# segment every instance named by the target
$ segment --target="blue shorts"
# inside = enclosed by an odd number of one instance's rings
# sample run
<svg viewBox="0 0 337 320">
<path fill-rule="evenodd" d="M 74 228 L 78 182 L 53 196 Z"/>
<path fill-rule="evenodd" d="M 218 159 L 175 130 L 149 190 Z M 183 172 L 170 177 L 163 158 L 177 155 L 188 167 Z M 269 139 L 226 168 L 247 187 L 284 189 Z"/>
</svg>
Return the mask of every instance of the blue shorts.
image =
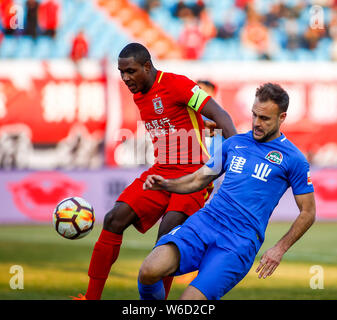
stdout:
<svg viewBox="0 0 337 320">
<path fill-rule="evenodd" d="M 155 247 L 169 243 L 173 243 L 178 247 L 180 254 L 180 263 L 178 269 L 173 275 L 182 275 L 199 269 L 198 276 L 189 284 L 199 289 L 206 296 L 208 300 L 218 300 L 242 280 L 249 271 L 254 261 L 257 251 L 256 245 L 251 239 L 245 238 L 235 233 L 223 226 L 221 228 L 214 228 L 214 224 L 218 222 L 212 217 L 208 216 L 206 210 L 201 210 L 196 213 L 187 219 L 183 225 L 178 226 L 166 235 L 162 236 Z"/>
</svg>

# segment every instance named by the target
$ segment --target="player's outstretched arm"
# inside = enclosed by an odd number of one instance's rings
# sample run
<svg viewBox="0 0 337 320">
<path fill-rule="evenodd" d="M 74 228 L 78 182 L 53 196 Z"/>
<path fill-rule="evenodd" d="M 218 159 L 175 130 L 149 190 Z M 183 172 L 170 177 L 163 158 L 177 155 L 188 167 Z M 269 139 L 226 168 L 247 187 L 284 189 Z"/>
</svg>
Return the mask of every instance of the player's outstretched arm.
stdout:
<svg viewBox="0 0 337 320">
<path fill-rule="evenodd" d="M 166 179 L 158 175 L 148 175 L 143 187 L 144 190 L 164 190 L 175 193 L 184 194 L 195 192 L 201 190 L 206 187 L 209 183 L 219 176 L 207 166 L 205 165 L 199 169 L 192 174 L 186 175 L 176 179 Z"/>
<path fill-rule="evenodd" d="M 201 111 L 201 114 L 205 116 L 209 119 L 213 120 L 216 124 L 217 129 L 221 129 L 223 134 L 224 138 L 228 138 L 233 135 L 237 134 L 237 132 L 231 117 L 213 98 L 212 98 L 207 101 L 207 102 Z"/>
<path fill-rule="evenodd" d="M 314 193 L 306 193 L 308 194 L 296 195 L 295 198 L 297 205 L 300 210 L 300 214 L 296 219 L 287 233 L 277 242 L 275 246 L 266 251 L 261 257 L 260 264 L 256 270 L 257 274 L 260 271 L 259 278 L 263 277 L 264 278 L 271 275 L 275 270 L 280 263 L 283 256 L 286 252 L 296 241 L 302 237 L 304 233 L 308 230 L 315 221 L 316 209 L 315 204 Z"/>
</svg>

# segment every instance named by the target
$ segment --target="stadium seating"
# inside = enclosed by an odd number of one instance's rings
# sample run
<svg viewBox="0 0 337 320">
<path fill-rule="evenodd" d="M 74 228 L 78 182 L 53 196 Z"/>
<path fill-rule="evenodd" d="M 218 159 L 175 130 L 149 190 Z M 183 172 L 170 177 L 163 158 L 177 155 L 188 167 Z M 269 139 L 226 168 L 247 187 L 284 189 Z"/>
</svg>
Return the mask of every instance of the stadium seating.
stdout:
<svg viewBox="0 0 337 320">
<path fill-rule="evenodd" d="M 178 40 L 184 28 L 183 20 L 173 14 L 177 4 L 177 0 L 160 0 L 158 5 L 147 12 L 143 9 L 147 0 L 122 0 L 118 1 L 102 0 L 59 0 L 61 7 L 61 20 L 55 39 L 40 35 L 36 40 L 24 35 L 22 30 L 18 30 L 17 34 L 4 36 L 0 46 L 0 58 L 31 58 L 40 59 L 69 57 L 72 44 L 72 40 L 79 31 L 84 31 L 89 43 L 89 58 L 100 59 L 105 58 L 116 59 L 121 48 L 127 43 L 133 41 L 140 41 L 147 45 L 160 59 L 181 58 Z M 264 55 L 259 55 L 254 50 L 244 47 L 240 36 L 247 17 L 246 11 L 236 5 L 236 0 L 217 1 L 216 0 L 205 1 L 207 12 L 217 30 L 226 22 L 231 24 L 234 29 L 233 34 L 226 38 L 215 35 L 207 41 L 200 59 L 207 60 L 250 60 L 265 59 Z M 330 50 L 333 40 L 326 35 L 320 39 L 315 49 L 308 49 L 301 45 L 295 49 L 288 48 L 288 38 L 285 28 L 287 18 L 280 17 L 278 26 L 269 28 L 269 32 L 276 49 L 267 58 L 277 61 L 291 60 L 318 61 L 326 61 L 331 59 Z M 296 20 L 299 36 L 303 35 L 308 27 L 310 18 L 310 8 L 308 4 L 300 13 Z M 267 15 L 270 11 L 274 1 L 264 0 L 257 0 L 254 9 L 261 15 Z M 325 7 L 323 12 L 326 26 L 331 18 L 331 8 Z M 299 4 L 299 0 L 288 0 L 282 2 L 290 8 Z M 196 4 L 197 0 L 184 0 L 185 4 L 190 5 Z M 27 0 L 16 0 L 17 4 L 24 6 Z"/>
<path fill-rule="evenodd" d="M 55 40 L 45 36 L 39 36 L 35 41 L 30 37 L 21 35 L 19 31 L 18 35 L 5 36 L 0 46 L 0 58 L 32 58 L 36 59 L 59 58 L 65 58 L 69 57 L 73 38 L 80 30 L 84 31 L 90 45 L 89 58 L 101 59 L 105 57 L 109 57 L 115 59 L 120 51 L 120 47 L 132 40 L 113 20 L 106 15 L 104 11 L 99 9 L 93 1 L 67 0 L 60 0 L 62 11 L 60 25 Z"/>
<path fill-rule="evenodd" d="M 208 41 L 201 59 L 206 60 L 256 60 L 262 58 L 253 51 L 244 47 L 241 42 L 240 33 L 247 17 L 245 10 L 235 5 L 236 0 L 216 1 L 209 1 L 204 1 L 207 11 L 216 27 L 219 28 L 226 22 L 231 24 L 235 29 L 235 31 L 230 39 L 222 39 L 215 37 Z M 300 47 L 293 50 L 287 48 L 287 34 L 285 30 L 285 24 L 287 19 L 280 17 L 278 27 L 269 28 L 270 34 L 277 47 L 269 57 L 269 59 L 277 61 L 294 60 L 302 60 L 306 61 L 314 60 L 327 61 L 331 59 L 330 52 L 332 41 L 328 36 L 322 37 L 318 44 L 316 49 L 311 50 Z M 149 11 L 151 18 L 161 27 L 177 39 L 183 28 L 181 20 L 172 14 L 177 3 L 175 0 L 161 0 L 160 5 Z M 310 22 L 310 16 L 311 4 L 308 3 L 301 11 L 296 20 L 299 36 L 303 35 L 308 27 Z M 255 10 L 261 15 L 267 15 L 270 11 L 275 1 L 265 0 L 257 0 L 253 2 Z M 287 7 L 291 9 L 300 4 L 301 2 L 297 0 L 287 0 L 281 2 Z M 328 25 L 331 18 L 331 8 L 324 7 L 324 19 L 325 25 Z M 136 4 L 144 7 L 146 0 L 131 0 Z M 185 0 L 184 3 L 188 5 L 196 4 L 198 0 Z"/>
</svg>

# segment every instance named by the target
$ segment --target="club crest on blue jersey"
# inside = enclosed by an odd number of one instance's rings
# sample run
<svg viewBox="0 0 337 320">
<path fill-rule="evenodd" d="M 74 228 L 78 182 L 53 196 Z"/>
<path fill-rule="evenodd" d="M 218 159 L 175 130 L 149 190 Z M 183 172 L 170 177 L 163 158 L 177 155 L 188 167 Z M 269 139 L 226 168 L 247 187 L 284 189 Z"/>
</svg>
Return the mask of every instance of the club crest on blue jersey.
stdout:
<svg viewBox="0 0 337 320">
<path fill-rule="evenodd" d="M 158 98 L 153 99 L 154 111 L 158 114 L 162 114 L 164 110 L 163 104 L 162 101 L 160 97 L 156 97 Z"/>
<path fill-rule="evenodd" d="M 276 164 L 281 164 L 283 159 L 283 156 L 281 152 L 273 150 L 274 151 L 270 151 L 265 158 L 266 159 L 270 162 Z"/>
</svg>

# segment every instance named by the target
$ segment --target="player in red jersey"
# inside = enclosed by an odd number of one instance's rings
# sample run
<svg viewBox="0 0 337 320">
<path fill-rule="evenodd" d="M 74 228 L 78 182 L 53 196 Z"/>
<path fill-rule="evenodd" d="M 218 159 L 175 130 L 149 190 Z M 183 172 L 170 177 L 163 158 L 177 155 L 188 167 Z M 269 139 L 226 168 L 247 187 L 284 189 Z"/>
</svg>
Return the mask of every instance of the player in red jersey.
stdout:
<svg viewBox="0 0 337 320">
<path fill-rule="evenodd" d="M 162 217 L 158 233 L 158 239 L 176 226 L 183 223 L 187 218 L 203 206 L 208 195 L 206 189 L 190 194 L 183 195 L 159 191 L 143 191 L 143 185 L 148 174 L 159 174 L 166 178 L 176 178 L 193 172 L 200 168 L 209 158 L 204 142 L 202 114 L 216 122 L 218 127 L 226 138 L 237 133 L 231 117 L 204 91 L 193 81 L 184 76 L 158 71 L 153 65 L 148 50 L 140 44 L 130 43 L 119 53 L 118 66 L 122 79 L 134 96 L 134 100 L 139 109 L 141 117 L 154 143 L 155 155 L 155 163 L 150 169 L 146 171 L 122 192 L 112 209 L 105 215 L 103 229 L 94 248 L 88 272 L 89 278 L 89 284 L 85 296 L 79 295 L 83 299 L 100 299 L 104 286 L 112 265 L 118 257 L 124 230 L 132 224 L 143 234 Z M 170 288 L 172 278 L 168 277 L 164 282 L 166 297 Z M 187 142 L 192 139 L 192 143 Z"/>
</svg>

